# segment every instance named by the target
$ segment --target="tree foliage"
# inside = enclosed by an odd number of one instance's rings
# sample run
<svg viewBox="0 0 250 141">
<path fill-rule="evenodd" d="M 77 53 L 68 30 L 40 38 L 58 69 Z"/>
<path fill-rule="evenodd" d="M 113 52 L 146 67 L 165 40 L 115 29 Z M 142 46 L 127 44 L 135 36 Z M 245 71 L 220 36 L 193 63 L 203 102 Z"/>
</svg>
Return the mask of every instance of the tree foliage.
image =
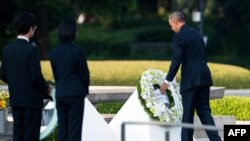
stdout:
<svg viewBox="0 0 250 141">
<path fill-rule="evenodd" d="M 250 15 L 250 9 L 249 11 L 250 5 L 250 1 L 245 1 L 232 0 L 225 2 L 223 4 L 224 11 L 224 14 L 220 21 L 220 22 L 224 23 L 224 27 L 225 35 L 225 45 L 229 48 L 233 48 L 237 51 L 235 53 L 242 55 L 248 55 L 250 50 L 249 47 L 250 42 L 249 38 L 250 32 L 250 21 L 249 23 Z"/>
<path fill-rule="evenodd" d="M 45 59 L 47 54 L 50 49 L 50 44 L 48 36 L 49 32 L 56 29 L 62 19 L 67 18 L 73 18 L 77 19 L 80 13 L 85 14 L 85 22 L 91 23 L 98 23 L 99 26 L 108 26 L 114 28 L 119 28 L 121 23 L 126 23 L 133 24 L 134 19 L 147 19 L 149 17 L 162 17 L 166 20 L 166 16 L 170 11 L 179 9 L 183 11 L 187 17 L 187 23 L 192 24 L 191 19 L 191 15 L 194 10 L 199 10 L 199 2 L 204 2 L 204 34 L 208 36 L 208 49 L 212 54 L 241 55 L 247 56 L 247 52 L 250 51 L 248 44 L 250 44 L 250 40 L 248 40 L 248 36 L 250 33 L 249 21 L 250 15 L 250 1 L 226 0 L 214 1 L 216 0 L 124 0 L 120 1 L 114 0 L 52 0 L 0 0 L 0 44 L 1 48 L 16 36 L 13 30 L 12 22 L 15 15 L 20 12 L 25 11 L 33 12 L 38 22 L 38 28 L 35 39 L 37 45 L 41 50 L 41 57 Z"/>
<path fill-rule="evenodd" d="M 136 0 L 124 0 L 120 1 L 114 0 L 109 0 L 104 2 L 103 0 L 85 0 L 80 3 L 80 10 L 81 10 L 89 17 L 93 17 L 105 24 L 112 23 L 110 22 L 117 21 L 121 21 L 125 19 L 129 14 L 134 12 L 136 10 L 137 6 Z"/>
<path fill-rule="evenodd" d="M 12 38 L 13 34 L 12 36 L 13 29 L 11 25 L 9 24 L 12 23 L 13 19 L 11 18 L 14 16 L 15 10 L 15 6 L 13 1 L 11 0 L 3 0 L 5 1 L 0 1 L 0 45 L 1 47 L 5 45 L 5 43 L 10 42 L 8 41 Z"/>
<path fill-rule="evenodd" d="M 250 41 L 248 35 L 249 37 L 250 31 L 250 21 L 249 23 L 250 15 L 250 10 L 249 12 L 250 5 L 250 1 L 227 0 L 223 0 L 221 1 L 216 1 L 210 2 L 211 9 L 210 9 L 208 17 L 208 28 L 206 29 L 210 30 L 211 35 L 210 36 L 210 44 L 209 48 L 211 48 L 215 51 L 218 52 L 223 55 L 238 56 L 243 56 L 247 57 L 249 51 L 250 51 L 249 47 Z"/>
</svg>

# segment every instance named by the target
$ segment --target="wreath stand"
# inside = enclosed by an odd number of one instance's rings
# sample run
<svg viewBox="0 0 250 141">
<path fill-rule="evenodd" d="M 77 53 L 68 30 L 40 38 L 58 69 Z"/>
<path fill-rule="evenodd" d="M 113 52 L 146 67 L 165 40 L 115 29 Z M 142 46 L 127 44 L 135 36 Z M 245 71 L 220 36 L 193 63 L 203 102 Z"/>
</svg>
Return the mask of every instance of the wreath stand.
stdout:
<svg viewBox="0 0 250 141">
<path fill-rule="evenodd" d="M 137 90 L 135 90 L 131 96 L 116 115 L 110 123 L 110 126 L 118 137 L 121 137 L 121 124 L 124 122 L 130 122 L 128 121 L 135 122 L 152 122 L 152 121 L 144 110 L 138 98 Z M 181 141 L 181 128 L 179 127 L 172 127 L 167 129 L 162 127 L 150 126 L 147 125 L 143 126 L 136 126 L 132 125 L 126 127 L 126 132 L 125 136 L 126 140 L 131 141 L 165 141 L 165 135 L 166 131 L 170 131 L 170 141 Z"/>
</svg>

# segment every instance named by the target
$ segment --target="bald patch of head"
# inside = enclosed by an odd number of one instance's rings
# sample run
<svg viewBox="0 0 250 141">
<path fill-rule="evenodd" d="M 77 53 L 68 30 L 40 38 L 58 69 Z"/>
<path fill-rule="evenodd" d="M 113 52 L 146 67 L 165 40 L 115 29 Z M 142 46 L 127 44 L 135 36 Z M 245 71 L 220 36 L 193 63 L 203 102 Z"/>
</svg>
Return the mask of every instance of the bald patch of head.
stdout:
<svg viewBox="0 0 250 141">
<path fill-rule="evenodd" d="M 182 12 L 176 11 L 177 12 L 172 12 L 169 16 L 169 21 L 170 21 L 174 20 L 182 23 L 186 23 L 185 22 L 184 16 Z"/>
</svg>

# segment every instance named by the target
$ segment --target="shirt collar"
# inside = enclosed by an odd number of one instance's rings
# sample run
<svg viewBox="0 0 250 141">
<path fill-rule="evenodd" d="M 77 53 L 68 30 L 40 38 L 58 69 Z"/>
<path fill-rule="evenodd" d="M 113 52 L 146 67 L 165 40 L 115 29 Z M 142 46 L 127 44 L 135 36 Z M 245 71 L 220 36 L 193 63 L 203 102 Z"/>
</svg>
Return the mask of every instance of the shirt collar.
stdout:
<svg viewBox="0 0 250 141">
<path fill-rule="evenodd" d="M 21 35 L 18 35 L 17 38 L 19 39 L 23 39 L 29 42 L 29 38 L 26 37 Z"/>
<path fill-rule="evenodd" d="M 188 25 L 184 24 L 180 27 L 180 30 L 186 27 Z"/>
</svg>

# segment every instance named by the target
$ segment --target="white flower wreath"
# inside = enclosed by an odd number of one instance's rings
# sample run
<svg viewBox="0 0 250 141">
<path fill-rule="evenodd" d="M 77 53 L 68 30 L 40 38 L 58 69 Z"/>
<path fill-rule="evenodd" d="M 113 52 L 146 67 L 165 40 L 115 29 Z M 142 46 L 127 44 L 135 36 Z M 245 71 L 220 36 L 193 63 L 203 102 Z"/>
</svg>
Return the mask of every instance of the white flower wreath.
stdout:
<svg viewBox="0 0 250 141">
<path fill-rule="evenodd" d="M 148 69 L 147 71 L 143 72 L 137 88 L 139 98 L 144 109 L 152 119 L 157 121 L 164 122 L 173 123 L 177 123 L 181 122 L 182 115 L 183 111 L 183 108 L 181 102 L 181 97 L 179 93 L 179 84 L 177 84 L 174 79 L 174 81 L 170 83 L 170 88 L 167 90 L 165 95 L 160 94 L 159 91 L 159 87 L 161 86 L 166 75 L 167 74 L 162 71 L 157 69 Z"/>
</svg>

